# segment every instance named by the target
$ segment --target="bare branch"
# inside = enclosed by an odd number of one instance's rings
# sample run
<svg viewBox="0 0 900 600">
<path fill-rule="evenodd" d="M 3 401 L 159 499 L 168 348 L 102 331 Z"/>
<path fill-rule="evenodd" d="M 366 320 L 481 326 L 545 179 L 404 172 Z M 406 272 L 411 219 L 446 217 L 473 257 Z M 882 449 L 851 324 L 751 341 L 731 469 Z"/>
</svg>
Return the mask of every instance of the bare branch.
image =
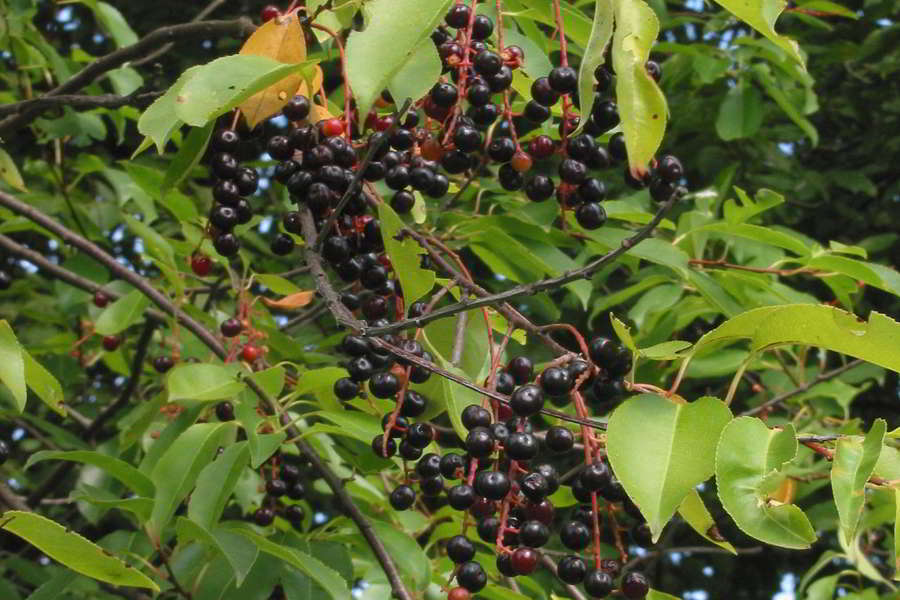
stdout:
<svg viewBox="0 0 900 600">
<path fill-rule="evenodd" d="M 110 94 L 90 95 L 70 95 L 44 96 L 11 104 L 0 106 L 0 116 L 5 116 L 22 112 L 28 110 L 41 110 L 54 107 L 63 106 L 74 108 L 118 108 L 122 106 L 131 105 L 143 107 L 148 105 L 165 92 L 156 91 L 123 95 Z"/>
<path fill-rule="evenodd" d="M 757 414 L 777 405 L 795 396 L 802 394 L 818 384 L 832 379 L 862 364 L 864 361 L 860 359 L 856 359 L 842 366 L 820 374 L 810 381 L 790 391 L 775 397 L 758 406 L 743 412 L 738 416 L 749 416 Z"/>
</svg>

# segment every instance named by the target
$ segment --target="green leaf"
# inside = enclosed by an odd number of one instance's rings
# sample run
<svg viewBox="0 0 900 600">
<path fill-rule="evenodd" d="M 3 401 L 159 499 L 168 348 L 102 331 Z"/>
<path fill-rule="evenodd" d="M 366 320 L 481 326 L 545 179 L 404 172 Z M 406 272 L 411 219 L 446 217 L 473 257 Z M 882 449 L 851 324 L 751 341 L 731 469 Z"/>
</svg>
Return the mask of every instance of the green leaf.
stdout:
<svg viewBox="0 0 900 600">
<path fill-rule="evenodd" d="M 47 460 L 62 460 L 76 462 L 95 466 L 110 474 L 138 495 L 150 497 L 154 495 L 155 488 L 151 480 L 136 468 L 121 459 L 94 451 L 48 451 L 38 451 L 31 455 L 25 465 L 24 470 L 39 462 Z"/>
<path fill-rule="evenodd" d="M 139 290 L 134 290 L 114 302 L 105 308 L 95 322 L 95 332 L 104 335 L 114 335 L 126 329 L 139 320 L 149 305 L 149 299 Z"/>
<path fill-rule="evenodd" d="M 900 580 L 900 488 L 894 488 L 895 504 L 894 527 L 894 563 L 895 569 L 893 579 Z"/>
<path fill-rule="evenodd" d="M 281 393 L 284 387 L 285 379 L 285 371 L 283 367 L 279 366 L 273 366 L 261 371 L 254 372 L 247 377 L 253 381 L 262 388 L 265 393 L 269 396 L 277 398 Z"/>
<path fill-rule="evenodd" d="M 57 600 L 62 597 L 67 588 L 78 579 L 79 575 L 73 571 L 66 570 L 61 572 L 42 585 L 29 595 L 26 600 Z"/>
<path fill-rule="evenodd" d="M 722 432 L 716 452 L 716 474 L 718 494 L 723 506 L 741 530 L 747 534 L 768 544 L 790 548 L 805 549 L 817 539 L 815 533 L 805 514 L 796 505 L 780 503 L 769 498 L 769 494 L 775 492 L 785 477 L 784 467 L 796 457 L 798 446 L 793 426 L 789 424 L 782 429 L 769 429 L 761 420 L 751 417 L 739 417 L 728 424 Z"/>
<path fill-rule="evenodd" d="M 25 377 L 27 385 L 39 398 L 60 415 L 65 415 L 66 411 L 63 404 L 64 398 L 62 387 L 57 378 L 39 363 L 27 352 L 22 351 L 25 367 Z"/>
<path fill-rule="evenodd" d="M 274 423 L 273 419 L 260 415 L 257 410 L 258 400 L 255 395 L 245 391 L 238 396 L 238 401 L 235 407 L 235 413 L 237 420 L 243 428 L 248 438 L 251 462 L 251 467 L 256 469 L 279 449 L 281 444 L 287 436 L 282 430 L 275 433 L 259 433 L 264 423 Z"/>
<path fill-rule="evenodd" d="M 895 371 L 900 371 L 900 354 L 896 350 L 896 340 L 900 338 L 900 324 L 886 316 L 872 311 L 868 322 L 863 321 L 852 314 L 830 306 L 798 304 L 773 306 L 754 309 L 735 316 L 701 337 L 695 345 L 691 356 L 707 352 L 724 344 L 742 340 L 750 340 L 750 351 L 758 351 L 781 344 L 802 344 L 821 347 L 862 359 Z"/>
<path fill-rule="evenodd" d="M 116 41 L 117 46 L 122 47 L 131 45 L 139 41 L 137 36 L 118 9 L 105 2 L 94 0 L 82 0 L 82 3 L 90 7 L 96 18 L 102 26 L 105 31 Z"/>
<path fill-rule="evenodd" d="M 170 372 L 166 381 L 170 402 L 181 400 L 210 401 L 234 397 L 246 388 L 246 384 L 237 380 L 236 375 L 240 370 L 240 366 L 236 364 L 228 366 L 220 364 L 198 364 L 184 364 L 177 367 Z"/>
<path fill-rule="evenodd" d="M 348 375 L 346 369 L 335 367 L 325 367 L 302 372 L 299 377 L 292 396 L 313 395 L 321 408 L 333 412 L 339 412 L 344 410 L 343 406 L 337 399 L 333 391 L 334 384 L 339 379 Z"/>
<path fill-rule="evenodd" d="M 318 583 L 332 600 L 343 600 L 351 597 L 347 584 L 340 574 L 314 557 L 297 549 L 278 544 L 246 528 L 242 528 L 233 530 L 239 534 L 246 537 L 255 543 L 261 551 L 276 557 L 298 569 Z"/>
<path fill-rule="evenodd" d="M 167 525 L 181 501 L 190 493 L 202 469 L 212 461 L 224 431 L 232 425 L 226 423 L 202 423 L 193 425 L 178 437 L 158 461 L 151 474 L 151 479 L 155 485 L 154 508 L 147 526 L 149 532 L 154 539 L 160 539 L 163 528 Z"/>
<path fill-rule="evenodd" d="M 211 531 L 187 518 L 179 517 L 176 523 L 176 527 L 179 543 L 184 544 L 195 539 L 212 548 L 225 557 L 235 574 L 235 587 L 240 587 L 256 561 L 259 551 L 256 545 L 244 537 L 227 529 L 219 528 Z"/>
<path fill-rule="evenodd" d="M 645 596 L 646 600 L 679 600 L 678 597 L 656 590 L 650 589 L 647 595 Z"/>
<path fill-rule="evenodd" d="M 392 263 L 403 290 L 405 304 L 407 308 L 431 290 L 434 285 L 435 275 L 433 271 L 422 269 L 420 255 L 426 252 L 413 238 L 407 237 L 401 242 L 395 239 L 396 234 L 406 226 L 386 201 L 378 204 L 378 212 L 381 225 L 381 231 L 386 251 Z M 401 3 L 396 0 L 391 1 Z"/>
<path fill-rule="evenodd" d="M 27 389 L 25 376 L 24 351 L 19 344 L 17 338 L 6 320 L 0 320 L 0 380 L 10 391 L 15 400 L 19 413 L 24 410 L 27 399 Z"/>
<path fill-rule="evenodd" d="M 430 89 L 439 78 L 442 70 L 442 64 L 436 48 L 430 37 L 425 37 L 415 48 L 399 70 L 395 73 L 386 86 L 398 108 L 408 99 L 416 100 L 426 95 Z"/>
<path fill-rule="evenodd" d="M 599 1 L 594 3 L 594 14 L 590 36 L 579 67 L 579 81 L 578 86 L 580 106 L 584 114 L 588 113 L 594 102 L 595 69 L 605 62 L 605 53 L 613 33 L 613 24 L 614 14 L 612 2 Z M 578 135 L 587 123 L 587 119 L 581 119 L 578 128 L 572 135 Z"/>
<path fill-rule="evenodd" d="M 789 250 L 800 256 L 808 256 L 810 249 L 799 237 L 768 227 L 744 223 L 732 224 L 721 222 L 714 222 L 698 228 L 688 233 L 712 231 L 732 236 L 740 237 Z"/>
<path fill-rule="evenodd" d="M 19 191 L 24 192 L 28 191 L 24 183 L 24 181 L 15 163 L 10 155 L 2 148 L 0 148 L 0 179 L 6 183 L 11 187 Z"/>
<path fill-rule="evenodd" d="M 696 489 L 693 489 L 684 499 L 678 508 L 678 513 L 692 529 L 705 539 L 734 554 L 738 554 L 732 544 L 722 538 L 717 529 L 715 521 L 710 513 Z"/>
<path fill-rule="evenodd" d="M 757 89 L 742 79 L 738 84 L 728 90 L 720 106 L 715 125 L 719 137 L 726 141 L 750 137 L 758 131 L 763 121 L 762 96 Z"/>
<path fill-rule="evenodd" d="M 778 81 L 774 78 L 767 64 L 756 64 L 752 67 L 751 72 L 766 92 L 784 112 L 810 139 L 813 146 L 818 144 L 818 133 L 815 127 L 801 112 L 794 104 L 784 91 Z"/>
<path fill-rule="evenodd" d="M 372 519 L 371 524 L 390 555 L 396 557 L 402 557 L 397 566 L 401 573 L 411 579 L 416 589 L 424 589 L 427 585 L 431 578 L 431 562 L 414 538 L 398 528 L 394 525 L 381 521 Z"/>
<path fill-rule="evenodd" d="M 89 577 L 115 585 L 148 588 L 159 592 L 159 587 L 145 575 L 110 554 L 100 547 L 78 534 L 68 530 L 58 523 L 34 513 L 19 511 L 8 511 L 0 515 L 0 527 L 20 537 L 36 547 L 49 557 L 61 563 L 68 568 Z"/>
<path fill-rule="evenodd" d="M 180 86 L 174 105 L 176 117 L 188 125 L 203 126 L 213 119 L 229 111 L 258 92 L 283 79 L 289 75 L 300 71 L 312 64 L 311 62 L 293 63 L 283 63 L 264 56 L 247 54 L 237 54 L 218 58 L 202 66 Z"/>
<path fill-rule="evenodd" d="M 364 31 L 352 31 L 346 43 L 347 76 L 361 115 L 367 114 L 378 96 L 407 63 L 416 56 L 416 49 L 428 39 L 434 28 L 445 15 L 451 0 L 372 0 L 365 5 L 370 18 Z M 400 105 L 406 98 L 395 96 L 396 102 Z"/>
<path fill-rule="evenodd" d="M 784 196 L 766 188 L 760 189 L 752 200 L 741 187 L 733 187 L 738 198 L 726 200 L 723 207 L 723 214 L 727 222 L 731 224 L 742 223 L 763 212 L 784 203 Z"/>
<path fill-rule="evenodd" d="M 755 29 L 783 50 L 803 67 L 804 63 L 797 42 L 776 33 L 774 29 L 775 22 L 786 6 L 786 0 L 760 0 L 751 2 L 744 0 L 716 0 L 716 2 L 740 19 Z"/>
<path fill-rule="evenodd" d="M 165 265 L 175 269 L 175 263 L 174 252 L 169 242 L 153 229 L 146 224 L 124 213 L 123 219 L 133 233 L 138 236 L 143 240 L 150 255 L 160 261 Z"/>
<path fill-rule="evenodd" d="M 205 152 L 215 124 L 212 120 L 203 127 L 191 129 L 166 171 L 160 192 L 164 192 L 179 184 L 201 160 Z"/>
<path fill-rule="evenodd" d="M 195 489 L 192 493 L 188 507 L 187 515 L 189 519 L 207 530 L 211 530 L 220 517 L 242 473 L 249 463 L 249 449 L 247 441 L 241 441 L 228 447 L 212 462 L 203 468 L 197 477 Z"/>
<path fill-rule="evenodd" d="M 607 436 L 607 450 L 610 463 L 616 475 L 647 521 L 655 541 L 687 495 L 700 483 L 709 478 L 715 470 L 715 447 L 719 434 L 732 417 L 730 410 L 721 400 L 708 396 L 689 403 L 676 403 L 657 395 L 643 394 L 627 400 L 614 411 L 608 423 Z M 647 456 L 653 456 L 655 460 L 647 460 Z"/>
<path fill-rule="evenodd" d="M 659 32 L 659 21 L 654 11 L 642 0 L 613 0 L 616 26 L 613 41 L 613 63 L 616 74 L 616 95 L 627 152 L 630 169 L 635 176 L 642 176 L 647 172 L 648 164 L 661 144 L 665 130 L 668 110 L 665 97 L 654 79 L 648 74 L 645 65 L 649 58 L 650 50 Z"/>
<path fill-rule="evenodd" d="M 681 352 L 691 347 L 692 343 L 684 341 L 676 341 L 663 342 L 649 347 L 641 348 L 638 351 L 641 356 L 653 360 L 671 360 L 679 358 Z"/>
<path fill-rule="evenodd" d="M 610 313 L 610 318 L 613 329 L 620 341 L 625 347 L 634 352 L 639 352 L 630 331 L 630 328 L 612 313 Z"/>
<path fill-rule="evenodd" d="M 181 89 L 203 67 L 198 65 L 190 68 L 183 72 L 172 86 L 160 97 L 155 100 L 143 113 L 138 121 L 138 132 L 146 136 L 144 141 L 135 151 L 132 157 L 136 156 L 149 146 L 151 140 L 156 146 L 159 154 L 164 154 L 165 146 L 171 135 L 184 124 L 175 114 L 176 101 Z"/>
<path fill-rule="evenodd" d="M 284 295 L 289 295 L 303 291 L 298 286 L 286 279 L 277 275 L 257 273 L 253 277 L 267 288 L 277 294 Z"/>
<path fill-rule="evenodd" d="M 865 501 L 865 485 L 874 470 L 881 451 L 886 429 L 885 419 L 876 419 L 868 434 L 863 438 L 856 436 L 844 436 L 837 440 L 831 471 L 831 484 L 843 534 L 848 541 L 854 539 Z"/>
</svg>

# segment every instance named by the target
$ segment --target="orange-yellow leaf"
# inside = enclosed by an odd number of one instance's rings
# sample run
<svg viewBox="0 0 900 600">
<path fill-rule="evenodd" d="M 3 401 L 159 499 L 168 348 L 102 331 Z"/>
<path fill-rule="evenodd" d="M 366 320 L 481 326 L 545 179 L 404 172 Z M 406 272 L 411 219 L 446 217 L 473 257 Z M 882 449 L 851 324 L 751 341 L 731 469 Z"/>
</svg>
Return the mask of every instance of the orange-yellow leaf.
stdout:
<svg viewBox="0 0 900 600">
<path fill-rule="evenodd" d="M 263 297 L 262 300 L 267 306 L 287 310 L 299 308 L 308 305 L 314 297 L 315 292 L 310 290 L 298 292 L 282 298 L 278 300 L 274 300 Z"/>
<path fill-rule="evenodd" d="M 297 13 L 294 12 L 287 16 L 274 18 L 259 27 L 248 39 L 240 50 L 240 54 L 262 55 L 286 63 L 300 63 L 306 59 L 306 47 L 304 34 Z M 303 74 L 295 73 L 259 92 L 248 99 L 239 106 L 250 127 L 254 127 L 260 122 L 278 113 L 297 92 L 303 82 Z"/>
</svg>

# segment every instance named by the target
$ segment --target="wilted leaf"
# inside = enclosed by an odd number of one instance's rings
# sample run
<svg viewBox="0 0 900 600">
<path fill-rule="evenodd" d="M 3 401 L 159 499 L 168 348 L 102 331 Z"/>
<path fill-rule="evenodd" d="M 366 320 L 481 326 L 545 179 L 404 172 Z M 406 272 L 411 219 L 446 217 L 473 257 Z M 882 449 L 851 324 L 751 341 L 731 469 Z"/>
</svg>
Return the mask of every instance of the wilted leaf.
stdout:
<svg viewBox="0 0 900 600">
<path fill-rule="evenodd" d="M 273 300 L 265 297 L 261 298 L 265 304 L 270 307 L 288 310 L 299 308 L 307 305 L 311 302 L 315 295 L 315 291 L 309 290 L 295 293 L 277 300 Z"/>
</svg>

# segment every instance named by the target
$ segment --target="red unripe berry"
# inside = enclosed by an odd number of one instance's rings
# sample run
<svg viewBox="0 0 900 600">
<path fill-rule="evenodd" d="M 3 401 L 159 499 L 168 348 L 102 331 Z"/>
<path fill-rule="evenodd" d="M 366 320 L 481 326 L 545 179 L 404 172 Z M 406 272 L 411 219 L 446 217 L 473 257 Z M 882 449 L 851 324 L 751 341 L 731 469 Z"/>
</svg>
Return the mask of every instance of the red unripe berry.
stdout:
<svg viewBox="0 0 900 600">
<path fill-rule="evenodd" d="M 532 158 L 526 152 L 519 150 L 513 156 L 510 162 L 511 166 L 518 172 L 523 173 L 530 170 L 533 164 Z"/>
<path fill-rule="evenodd" d="M 337 118 L 332 118 L 327 120 L 323 123 L 322 130 L 325 136 L 332 137 L 340 135 L 344 130 L 343 122 Z"/>
<path fill-rule="evenodd" d="M 543 159 L 552 155 L 555 150 L 555 145 L 552 139 L 546 135 L 539 135 L 532 140 L 530 146 L 530 154 L 536 158 Z"/>
<path fill-rule="evenodd" d="M 449 591 L 447 598 L 449 600 L 470 600 L 471 594 L 467 589 L 460 587 L 455 587 Z"/>
<path fill-rule="evenodd" d="M 421 156 L 427 160 L 438 161 L 443 157 L 444 150 L 439 140 L 429 136 L 421 145 Z"/>
<path fill-rule="evenodd" d="M 110 352 L 115 351 L 119 346 L 121 342 L 121 338 L 119 336 L 111 335 L 109 336 L 104 336 L 102 340 L 102 344 L 104 349 Z"/>
<path fill-rule="evenodd" d="M 103 308 L 107 305 L 109 301 L 109 297 L 101 290 L 97 290 L 94 295 L 93 300 L 93 304 L 99 308 Z"/>
<path fill-rule="evenodd" d="M 261 11 L 261 19 L 263 23 L 267 22 L 281 15 L 281 11 L 276 6 L 272 5 L 266 5 Z"/>
<path fill-rule="evenodd" d="M 513 552 L 511 558 L 511 563 L 514 570 L 520 575 L 527 575 L 532 573 L 536 568 L 538 560 L 538 554 L 534 549 L 527 547 L 520 547 Z"/>
<path fill-rule="evenodd" d="M 191 258 L 191 268 L 194 274 L 200 277 L 204 277 L 210 272 L 213 263 L 210 257 L 204 254 L 194 254 Z"/>
<path fill-rule="evenodd" d="M 390 128 L 394 121 L 393 116 L 389 115 L 385 115 L 376 118 L 374 124 L 373 128 L 377 131 L 384 131 Z"/>
<path fill-rule="evenodd" d="M 242 350 L 242 359 L 250 363 L 254 362 L 261 356 L 262 352 L 261 348 L 251 344 L 247 344 Z"/>
</svg>

